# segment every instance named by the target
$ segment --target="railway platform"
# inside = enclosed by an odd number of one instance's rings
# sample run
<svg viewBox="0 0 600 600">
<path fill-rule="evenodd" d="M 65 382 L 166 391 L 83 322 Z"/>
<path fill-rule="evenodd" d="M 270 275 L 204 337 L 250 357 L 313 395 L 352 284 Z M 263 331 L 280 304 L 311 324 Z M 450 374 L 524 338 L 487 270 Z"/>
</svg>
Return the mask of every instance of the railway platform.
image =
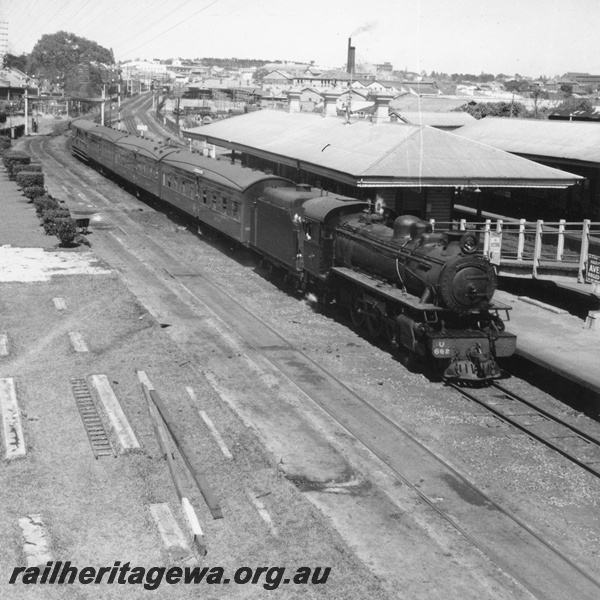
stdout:
<svg viewBox="0 0 600 600">
<path fill-rule="evenodd" d="M 549 307 L 529 303 L 510 293 L 499 291 L 496 299 L 511 307 L 507 330 L 517 335 L 517 353 L 527 359 L 600 394 L 599 346 L 600 342 L 600 313 L 594 328 L 588 328 L 584 320 L 565 312 L 551 310 L 551 298 Z M 32 204 L 22 195 L 15 182 L 9 180 L 4 166 L 0 164 L 0 245 L 24 248 L 32 247 L 54 249 L 58 244 L 58 238 L 44 235 Z M 1 275 L 7 266 L 0 264 L 0 284 L 7 279 Z"/>
</svg>

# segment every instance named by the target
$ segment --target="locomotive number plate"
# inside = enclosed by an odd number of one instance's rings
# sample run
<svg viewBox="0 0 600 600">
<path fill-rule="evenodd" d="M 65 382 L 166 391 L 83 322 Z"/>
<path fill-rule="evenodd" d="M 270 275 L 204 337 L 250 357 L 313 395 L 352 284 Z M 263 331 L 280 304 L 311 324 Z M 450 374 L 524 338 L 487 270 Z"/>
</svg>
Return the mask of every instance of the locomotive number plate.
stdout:
<svg viewBox="0 0 600 600">
<path fill-rule="evenodd" d="M 442 358 L 448 357 L 453 354 L 454 350 L 454 346 L 451 341 L 446 339 L 447 340 L 432 340 L 432 354 L 437 357 Z"/>
</svg>

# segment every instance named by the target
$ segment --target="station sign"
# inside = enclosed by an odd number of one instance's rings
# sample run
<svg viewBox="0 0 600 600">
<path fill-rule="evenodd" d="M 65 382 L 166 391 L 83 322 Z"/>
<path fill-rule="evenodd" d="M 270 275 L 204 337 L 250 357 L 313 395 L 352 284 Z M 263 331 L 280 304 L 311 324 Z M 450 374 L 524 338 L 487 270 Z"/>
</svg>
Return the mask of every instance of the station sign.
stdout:
<svg viewBox="0 0 600 600">
<path fill-rule="evenodd" d="M 490 232 L 489 241 L 489 253 L 490 263 L 495 265 L 500 266 L 501 260 L 502 234 L 495 232 Z"/>
<path fill-rule="evenodd" d="M 600 283 L 600 256 L 588 254 L 585 277 L 587 283 Z"/>
<path fill-rule="evenodd" d="M 146 131 L 148 130 L 148 126 L 146 125 L 137 125 L 137 129 L 140 131 Z"/>
</svg>

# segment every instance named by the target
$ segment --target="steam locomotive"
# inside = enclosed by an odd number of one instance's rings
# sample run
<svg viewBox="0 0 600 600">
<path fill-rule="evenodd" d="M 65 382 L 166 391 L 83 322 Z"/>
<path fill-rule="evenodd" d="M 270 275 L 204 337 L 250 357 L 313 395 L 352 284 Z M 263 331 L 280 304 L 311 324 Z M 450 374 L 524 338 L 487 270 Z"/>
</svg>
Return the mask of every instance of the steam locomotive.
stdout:
<svg viewBox="0 0 600 600">
<path fill-rule="evenodd" d="M 147 192 L 258 253 L 269 268 L 280 269 L 299 291 L 311 291 L 325 304 L 348 309 L 353 325 L 366 328 L 371 336 L 384 336 L 391 344 L 426 358 L 433 358 L 446 381 L 488 381 L 501 376 L 496 357 L 508 357 L 516 350 L 516 337 L 506 332 L 499 313 L 509 308 L 493 301 L 497 275 L 487 259 L 477 254 L 478 239 L 474 232 L 448 231 L 434 232 L 430 223 L 413 216 L 375 212 L 370 203 L 335 194 L 222 160 L 158 143 L 83 120 L 72 122 L 71 152 L 78 158 L 110 173 L 140 191 Z"/>
</svg>

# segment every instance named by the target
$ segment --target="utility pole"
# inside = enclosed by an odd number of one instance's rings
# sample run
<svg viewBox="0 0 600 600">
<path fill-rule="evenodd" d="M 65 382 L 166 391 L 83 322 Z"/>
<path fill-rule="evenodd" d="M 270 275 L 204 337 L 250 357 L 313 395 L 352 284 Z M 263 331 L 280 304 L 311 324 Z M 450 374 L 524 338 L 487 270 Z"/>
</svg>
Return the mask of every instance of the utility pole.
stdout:
<svg viewBox="0 0 600 600">
<path fill-rule="evenodd" d="M 121 85 L 122 81 L 121 76 L 121 71 L 119 71 L 118 88 L 118 117 L 117 128 L 120 132 L 121 128 Z"/>
<path fill-rule="evenodd" d="M 24 135 L 27 137 L 29 134 L 29 129 L 28 106 L 28 89 L 29 81 L 27 78 L 26 83 L 26 85 L 24 93 L 24 102 L 25 116 L 24 131 Z"/>
<path fill-rule="evenodd" d="M 104 126 L 105 124 L 105 105 L 106 89 L 106 85 L 103 81 L 102 91 L 101 108 L 101 125 Z"/>
</svg>

